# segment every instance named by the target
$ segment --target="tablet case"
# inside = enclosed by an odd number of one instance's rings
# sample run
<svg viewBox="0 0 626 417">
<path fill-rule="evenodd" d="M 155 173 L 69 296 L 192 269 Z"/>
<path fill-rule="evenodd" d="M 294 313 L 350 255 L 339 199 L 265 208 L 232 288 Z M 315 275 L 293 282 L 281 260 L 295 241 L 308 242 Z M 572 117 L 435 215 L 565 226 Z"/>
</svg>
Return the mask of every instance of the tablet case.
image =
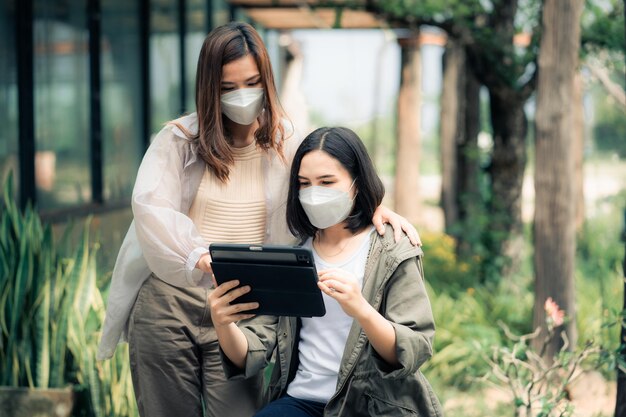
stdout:
<svg viewBox="0 0 626 417">
<path fill-rule="evenodd" d="M 212 259 L 212 270 L 218 284 L 235 279 L 239 280 L 241 285 L 250 285 L 251 291 L 237 299 L 236 302 L 259 302 L 259 308 L 250 312 L 257 314 L 307 317 L 322 316 L 326 314 L 321 292 L 317 285 L 318 280 L 312 253 L 308 248 L 288 246 L 225 244 L 214 243 L 209 248 Z"/>
</svg>

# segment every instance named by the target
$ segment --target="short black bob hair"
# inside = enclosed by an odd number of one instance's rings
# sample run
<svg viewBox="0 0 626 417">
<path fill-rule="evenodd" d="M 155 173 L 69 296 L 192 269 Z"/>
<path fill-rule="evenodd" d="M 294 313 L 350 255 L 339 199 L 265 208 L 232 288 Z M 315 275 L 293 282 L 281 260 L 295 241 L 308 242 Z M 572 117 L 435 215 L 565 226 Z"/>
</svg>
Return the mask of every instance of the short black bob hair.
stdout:
<svg viewBox="0 0 626 417">
<path fill-rule="evenodd" d="M 298 178 L 302 160 L 305 155 L 312 151 L 321 150 L 337 160 L 348 172 L 355 181 L 356 195 L 353 208 L 347 220 L 346 228 L 355 232 L 371 224 L 374 212 L 381 203 L 385 192 L 384 187 L 377 173 L 364 145 L 358 136 L 351 129 L 340 127 L 322 127 L 309 134 L 300 145 L 296 152 L 292 163 L 286 211 L 288 226 L 292 234 L 302 240 L 314 236 L 318 229 L 311 224 L 299 200 L 299 182 Z"/>
</svg>

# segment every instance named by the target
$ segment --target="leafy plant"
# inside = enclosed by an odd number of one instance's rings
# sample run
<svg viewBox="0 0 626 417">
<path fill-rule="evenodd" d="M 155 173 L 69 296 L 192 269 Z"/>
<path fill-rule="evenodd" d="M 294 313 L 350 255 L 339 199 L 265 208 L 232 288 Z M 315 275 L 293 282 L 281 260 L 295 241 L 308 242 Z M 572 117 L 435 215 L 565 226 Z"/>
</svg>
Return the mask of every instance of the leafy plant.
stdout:
<svg viewBox="0 0 626 417">
<path fill-rule="evenodd" d="M 596 358 L 591 363 L 594 368 L 601 366 L 603 362 L 611 361 L 612 353 L 592 341 L 587 341 L 581 348 L 571 347 L 565 332 L 559 330 L 565 319 L 564 313 L 552 299 L 548 298 L 545 303 L 546 317 L 545 332 L 540 327 L 532 333 L 521 336 L 517 336 L 511 333 L 504 323 L 500 323 L 508 339 L 514 342 L 512 347 L 500 346 L 492 347 L 490 355 L 485 353 L 484 357 L 491 369 L 484 377 L 483 380 L 504 388 L 512 394 L 515 415 L 528 417 L 571 416 L 574 410 L 568 396 L 568 386 L 583 373 L 585 364 L 590 362 L 590 358 Z M 546 349 L 552 338 L 560 335 L 563 340 L 563 345 L 559 352 L 553 357 L 546 355 Z"/>
<path fill-rule="evenodd" d="M 71 367 L 68 345 L 68 317 L 77 300 L 85 296 L 81 290 L 83 277 L 62 264 L 55 247 L 51 227 L 42 223 L 35 210 L 30 205 L 21 213 L 12 198 L 12 179 L 10 175 L 4 189 L 4 199 L 0 221 L 0 314 L 0 359 L 2 363 L 0 370 L 0 385 L 46 388 L 67 386 L 70 382 L 69 378 Z"/>
<path fill-rule="evenodd" d="M 427 280 L 437 292 L 444 291 L 449 294 L 454 294 L 461 293 L 470 288 L 474 287 L 479 283 L 478 270 L 480 263 L 480 258 L 476 256 L 469 260 L 458 259 L 456 252 L 456 243 L 453 237 L 443 233 L 423 232 L 421 236 L 423 243 L 425 253 L 424 260 L 424 269 L 427 276 Z"/>
<path fill-rule="evenodd" d="M 85 223 L 81 236 L 75 245 L 69 245 L 72 227 L 68 226 L 59 242 L 55 242 L 50 225 L 43 223 L 35 210 L 29 205 L 22 213 L 13 200 L 12 179 L 10 175 L 5 184 L 0 216 L 0 385 L 39 388 L 74 386 L 78 401 L 73 412 L 73 416 L 136 416 L 137 412 L 131 382 L 127 351 L 121 348 L 111 360 L 99 363 L 94 359 L 105 314 L 103 295 L 97 283 L 96 255 L 99 246 L 90 240 L 90 217 Z M 106 292 L 110 283 L 110 277 L 103 282 Z"/>
<path fill-rule="evenodd" d="M 503 330 L 496 325 L 498 320 L 508 323 L 517 331 L 525 332 L 530 329 L 532 301 L 532 297 L 525 279 L 484 284 L 479 272 L 481 265 L 481 258 L 477 255 L 469 258 L 457 257 L 455 243 L 453 237 L 440 233 L 425 232 L 421 234 L 425 252 L 424 261 L 425 277 L 436 323 L 436 332 L 433 358 L 426 364 L 424 371 L 427 376 L 437 387 L 439 392 L 447 392 L 451 386 L 465 391 L 475 386 L 475 379 L 488 371 L 488 367 L 481 355 L 481 351 L 491 346 L 499 346 L 507 343 Z M 483 348 L 477 349 L 477 345 Z"/>
<path fill-rule="evenodd" d="M 429 295 L 436 323 L 436 332 L 433 358 L 428 362 L 424 371 L 429 379 L 435 381 L 442 392 L 450 387 L 466 390 L 475 387 L 475 379 L 488 372 L 488 366 L 481 355 L 482 351 L 493 346 L 505 346 L 508 342 L 502 329 L 495 324 L 499 321 L 507 322 L 517 331 L 525 331 L 530 328 L 532 296 L 525 287 L 520 290 L 503 282 L 496 286 L 475 285 L 462 292 L 456 291 L 435 290 L 431 285 L 433 276 L 425 269 Z"/>
<path fill-rule="evenodd" d="M 84 389 L 85 405 L 81 411 L 77 411 L 74 415 L 101 417 L 136 416 L 137 412 L 135 398 L 130 376 L 130 367 L 127 346 L 123 348 L 119 347 L 113 357 L 107 361 L 97 362 L 95 358 L 100 337 L 100 333 L 105 317 L 105 310 L 104 297 L 97 285 L 96 275 L 95 250 L 89 256 L 90 261 L 83 272 L 88 278 L 85 283 L 89 297 L 81 300 L 80 312 L 70 319 L 72 331 L 70 335 L 70 349 L 78 365 L 76 376 L 78 382 Z M 83 250 L 86 255 L 89 249 L 88 241 L 85 237 L 82 242 Z M 107 287 L 111 283 L 109 278 L 105 283 Z"/>
</svg>

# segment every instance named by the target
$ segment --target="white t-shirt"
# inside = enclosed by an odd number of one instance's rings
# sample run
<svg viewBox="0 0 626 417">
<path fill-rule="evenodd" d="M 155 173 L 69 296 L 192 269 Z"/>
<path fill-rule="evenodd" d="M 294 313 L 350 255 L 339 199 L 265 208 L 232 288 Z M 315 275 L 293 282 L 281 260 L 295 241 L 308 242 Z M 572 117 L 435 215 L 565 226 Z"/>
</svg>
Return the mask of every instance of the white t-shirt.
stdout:
<svg viewBox="0 0 626 417">
<path fill-rule="evenodd" d="M 296 398 L 327 403 L 336 390 L 338 373 L 348 335 L 354 319 L 347 315 L 336 300 L 322 293 L 326 311 L 326 315 L 322 317 L 302 318 L 302 326 L 300 330 L 299 353 L 299 366 L 295 377 L 287 388 L 287 394 Z M 338 268 L 351 272 L 358 282 L 358 286 L 362 287 L 366 262 L 370 245 L 371 234 L 374 229 L 373 227 L 356 251 L 346 260 L 340 263 L 332 264 L 323 261 L 313 247 L 311 238 L 303 245 L 312 249 L 317 271 L 332 268 Z"/>
</svg>

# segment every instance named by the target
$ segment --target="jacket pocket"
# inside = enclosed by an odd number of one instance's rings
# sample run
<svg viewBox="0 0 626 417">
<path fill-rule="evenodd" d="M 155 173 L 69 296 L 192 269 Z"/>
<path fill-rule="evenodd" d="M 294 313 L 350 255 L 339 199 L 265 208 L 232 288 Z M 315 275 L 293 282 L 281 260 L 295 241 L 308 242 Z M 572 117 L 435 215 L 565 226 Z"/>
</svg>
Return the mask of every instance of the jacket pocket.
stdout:
<svg viewBox="0 0 626 417">
<path fill-rule="evenodd" d="M 381 398 L 372 393 L 365 393 L 365 397 L 367 402 L 367 408 L 369 416 L 418 416 L 417 411 L 400 404 L 395 403 L 386 399 Z"/>
</svg>

